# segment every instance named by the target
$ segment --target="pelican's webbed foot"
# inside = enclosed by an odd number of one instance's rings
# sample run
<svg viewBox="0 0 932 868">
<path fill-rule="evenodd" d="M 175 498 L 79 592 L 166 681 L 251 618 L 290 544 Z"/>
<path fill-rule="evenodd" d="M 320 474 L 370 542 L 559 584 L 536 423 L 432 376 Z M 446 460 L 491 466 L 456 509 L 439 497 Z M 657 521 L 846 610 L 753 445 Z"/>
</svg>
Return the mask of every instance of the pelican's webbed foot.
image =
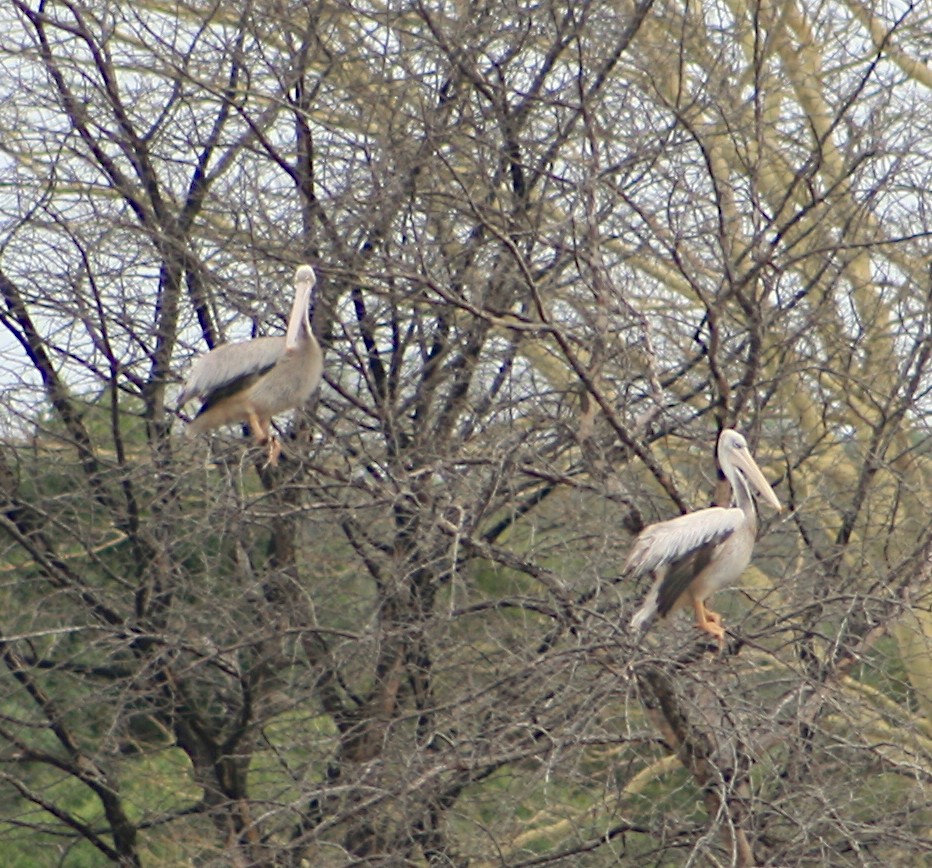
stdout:
<svg viewBox="0 0 932 868">
<path fill-rule="evenodd" d="M 714 637 L 721 645 L 724 641 L 725 635 L 725 631 L 722 624 L 722 619 L 721 615 L 705 607 L 704 603 L 698 600 L 694 600 L 693 606 L 696 616 L 696 626 L 700 629 Z"/>
</svg>

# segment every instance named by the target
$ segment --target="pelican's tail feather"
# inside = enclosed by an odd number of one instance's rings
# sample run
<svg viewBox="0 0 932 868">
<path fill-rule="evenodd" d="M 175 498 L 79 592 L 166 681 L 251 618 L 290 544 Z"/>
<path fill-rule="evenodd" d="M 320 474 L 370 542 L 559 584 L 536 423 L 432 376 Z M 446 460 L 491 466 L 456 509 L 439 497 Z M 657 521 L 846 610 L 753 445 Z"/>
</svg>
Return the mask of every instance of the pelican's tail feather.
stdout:
<svg viewBox="0 0 932 868">
<path fill-rule="evenodd" d="M 646 632 L 658 614 L 658 598 L 659 582 L 656 581 L 648 594 L 641 607 L 636 611 L 631 620 L 631 628 L 636 631 Z"/>
<path fill-rule="evenodd" d="M 648 630 L 657 613 L 656 603 L 649 601 L 638 610 L 632 618 L 630 624 L 632 629 L 639 632 Z"/>
</svg>

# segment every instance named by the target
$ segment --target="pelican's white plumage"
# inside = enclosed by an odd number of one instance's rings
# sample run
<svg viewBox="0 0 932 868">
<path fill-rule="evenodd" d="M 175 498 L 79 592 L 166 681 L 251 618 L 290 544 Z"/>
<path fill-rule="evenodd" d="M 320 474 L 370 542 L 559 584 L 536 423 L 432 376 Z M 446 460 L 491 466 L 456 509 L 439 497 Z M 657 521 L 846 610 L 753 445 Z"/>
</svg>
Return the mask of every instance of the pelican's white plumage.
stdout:
<svg viewBox="0 0 932 868">
<path fill-rule="evenodd" d="M 734 429 L 726 429 L 720 435 L 717 448 L 719 463 L 731 486 L 736 506 L 728 508 L 711 507 L 648 526 L 639 534 L 626 561 L 623 572 L 627 576 L 655 575 L 654 583 L 646 599 L 631 621 L 632 629 L 646 629 L 656 616 L 664 617 L 676 609 L 689 605 L 693 607 L 699 627 L 721 640 L 724 635 L 720 615 L 706 608 L 704 601 L 718 589 L 735 581 L 750 562 L 757 532 L 757 515 L 752 496 L 754 491 L 778 511 L 783 507 L 752 457 L 745 438 Z"/>
<path fill-rule="evenodd" d="M 179 400 L 180 405 L 197 396 L 203 402 L 198 414 L 188 427 L 188 433 L 196 434 L 231 423 L 246 422 L 258 443 L 269 446 L 268 462 L 274 466 L 282 448 L 271 432 L 271 418 L 277 414 L 304 404 L 321 382 L 323 366 L 322 352 L 311 328 L 308 311 L 316 278 L 312 266 L 302 265 L 297 268 L 294 280 L 295 292 L 285 336 L 271 336 L 221 345 L 198 357 L 192 365 Z"/>
<path fill-rule="evenodd" d="M 711 507 L 651 525 L 644 529 L 638 537 L 625 563 L 625 571 L 635 576 L 651 572 L 682 558 L 704 544 L 717 544 L 736 531 L 744 519 L 744 513 L 738 508 Z"/>
<path fill-rule="evenodd" d="M 248 373 L 263 373 L 272 368 L 284 354 L 284 338 L 280 336 L 269 336 L 222 344 L 210 351 L 199 355 L 192 364 L 178 402 L 183 404 L 196 397 L 204 399 L 219 388 L 232 382 L 236 377 Z M 198 433 L 211 427 L 196 419 L 203 419 L 199 415 L 187 430 L 191 433 Z"/>
</svg>

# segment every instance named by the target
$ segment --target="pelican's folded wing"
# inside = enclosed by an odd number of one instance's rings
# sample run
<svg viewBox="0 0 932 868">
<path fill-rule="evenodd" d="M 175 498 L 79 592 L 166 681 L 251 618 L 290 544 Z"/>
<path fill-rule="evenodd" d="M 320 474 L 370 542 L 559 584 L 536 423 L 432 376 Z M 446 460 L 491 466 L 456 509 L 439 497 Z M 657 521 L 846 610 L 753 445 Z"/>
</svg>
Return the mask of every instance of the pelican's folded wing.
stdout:
<svg viewBox="0 0 932 868">
<path fill-rule="evenodd" d="M 195 397 L 200 397 L 210 404 L 245 387 L 252 381 L 275 365 L 284 353 L 284 338 L 280 336 L 269 336 L 246 341 L 224 344 L 198 357 L 192 365 L 179 400 L 179 406 Z"/>
<path fill-rule="evenodd" d="M 660 567 L 683 559 L 703 546 L 717 544 L 732 534 L 744 519 L 742 510 L 735 508 L 711 507 L 648 526 L 638 536 L 627 559 L 623 571 L 625 575 L 637 576 L 654 571 Z"/>
</svg>

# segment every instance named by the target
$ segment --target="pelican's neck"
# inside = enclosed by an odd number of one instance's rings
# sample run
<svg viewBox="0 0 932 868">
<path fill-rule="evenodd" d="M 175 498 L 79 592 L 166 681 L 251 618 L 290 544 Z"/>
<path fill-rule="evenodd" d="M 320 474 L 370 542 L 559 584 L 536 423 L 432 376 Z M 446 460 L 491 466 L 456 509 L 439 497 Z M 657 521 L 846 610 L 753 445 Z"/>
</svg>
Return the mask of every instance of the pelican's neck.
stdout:
<svg viewBox="0 0 932 868">
<path fill-rule="evenodd" d="M 742 473 L 736 469 L 732 469 L 728 476 L 728 480 L 732 488 L 735 505 L 743 511 L 749 523 L 756 531 L 757 523 L 757 512 L 752 493 L 748 484 Z"/>
</svg>

